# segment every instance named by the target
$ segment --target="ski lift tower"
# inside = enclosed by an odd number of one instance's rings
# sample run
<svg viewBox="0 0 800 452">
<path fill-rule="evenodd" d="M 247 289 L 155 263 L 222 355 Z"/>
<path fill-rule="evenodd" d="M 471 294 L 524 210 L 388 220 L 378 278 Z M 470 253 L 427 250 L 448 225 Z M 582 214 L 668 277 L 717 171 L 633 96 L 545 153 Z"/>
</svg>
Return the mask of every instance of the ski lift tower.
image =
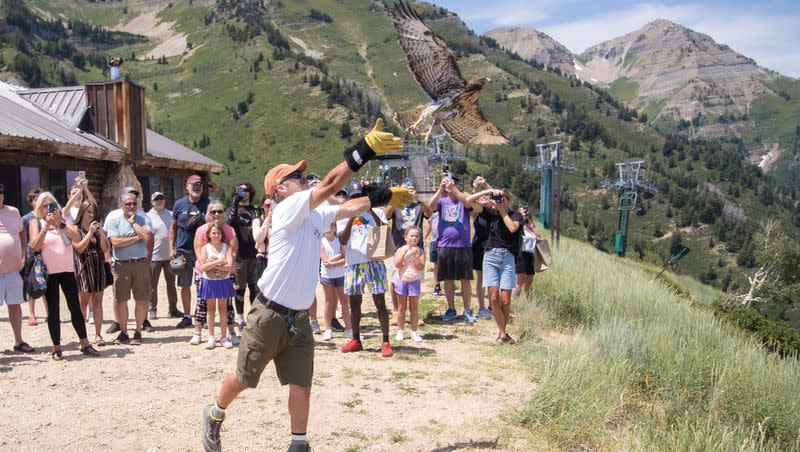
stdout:
<svg viewBox="0 0 800 452">
<path fill-rule="evenodd" d="M 563 155 L 560 141 L 555 141 L 538 145 L 539 151 L 539 162 L 534 164 L 528 156 L 522 168 L 527 171 L 536 171 L 542 173 L 540 195 L 540 207 L 539 220 L 543 227 L 551 230 L 551 239 L 557 246 L 560 241 L 560 203 L 561 193 L 560 174 L 561 170 L 574 172 L 576 168 L 574 164 L 568 162 Z"/>
<path fill-rule="evenodd" d="M 605 188 L 612 188 L 618 190 L 619 196 L 619 203 L 618 230 L 615 236 L 614 250 L 620 257 L 625 256 L 627 241 L 630 212 L 635 209 L 639 191 L 646 191 L 654 194 L 659 192 L 654 183 L 644 181 L 644 170 L 641 168 L 645 161 L 631 161 L 631 162 L 616 163 L 619 171 L 619 179 L 613 182 L 607 179 L 603 181 L 602 186 Z"/>
</svg>

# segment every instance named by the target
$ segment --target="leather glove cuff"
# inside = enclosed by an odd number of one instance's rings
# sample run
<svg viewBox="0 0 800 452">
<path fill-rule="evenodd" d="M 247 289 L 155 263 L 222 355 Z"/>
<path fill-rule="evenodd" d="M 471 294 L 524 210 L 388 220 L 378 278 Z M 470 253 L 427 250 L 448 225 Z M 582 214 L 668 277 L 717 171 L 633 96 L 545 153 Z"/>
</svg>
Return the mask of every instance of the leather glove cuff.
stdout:
<svg viewBox="0 0 800 452">
<path fill-rule="evenodd" d="M 344 158 L 352 172 L 357 172 L 371 159 L 376 156 L 376 153 L 370 148 L 365 139 L 362 138 L 352 146 L 344 151 Z"/>
<path fill-rule="evenodd" d="M 371 207 L 380 207 L 384 206 L 389 203 L 394 193 L 389 188 L 377 187 L 377 186 L 369 189 L 365 188 L 366 195 L 370 201 Z"/>
</svg>

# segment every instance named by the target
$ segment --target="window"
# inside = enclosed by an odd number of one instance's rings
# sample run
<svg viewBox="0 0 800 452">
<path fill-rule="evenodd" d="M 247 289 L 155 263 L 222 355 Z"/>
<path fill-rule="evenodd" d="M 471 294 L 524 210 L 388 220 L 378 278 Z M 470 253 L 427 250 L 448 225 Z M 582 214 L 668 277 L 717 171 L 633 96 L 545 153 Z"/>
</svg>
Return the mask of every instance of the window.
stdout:
<svg viewBox="0 0 800 452">
<path fill-rule="evenodd" d="M 48 189 L 62 206 L 66 203 L 67 197 L 67 173 L 62 169 L 50 169 L 48 172 Z"/>
<path fill-rule="evenodd" d="M 40 187 L 41 182 L 40 169 L 37 167 L 20 166 L 20 194 L 22 207 L 19 211 L 23 214 L 27 214 L 31 209 L 31 208 L 27 201 L 27 194 L 34 189 Z"/>
<path fill-rule="evenodd" d="M 0 181 L 4 186 L 4 204 L 5 204 L 15 207 L 22 212 L 21 200 L 19 184 L 19 167 L 16 165 L 0 165 Z"/>
<path fill-rule="evenodd" d="M 172 206 L 173 206 L 176 199 L 174 193 L 174 184 L 173 179 L 167 178 L 163 178 L 163 192 L 165 196 L 165 205 L 167 209 L 172 210 Z"/>
<path fill-rule="evenodd" d="M 142 193 L 140 193 L 140 198 L 141 206 L 142 210 L 146 212 L 150 209 L 150 184 L 148 176 L 137 176 L 137 180 L 142 188 Z"/>
</svg>

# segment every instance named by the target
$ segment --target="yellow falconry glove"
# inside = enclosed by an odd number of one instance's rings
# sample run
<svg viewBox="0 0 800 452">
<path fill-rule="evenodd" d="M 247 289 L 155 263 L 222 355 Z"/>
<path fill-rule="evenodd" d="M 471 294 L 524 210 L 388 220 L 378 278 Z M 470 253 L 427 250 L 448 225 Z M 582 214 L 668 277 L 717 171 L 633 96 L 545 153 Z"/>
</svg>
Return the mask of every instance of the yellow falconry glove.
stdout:
<svg viewBox="0 0 800 452">
<path fill-rule="evenodd" d="M 414 195 L 409 189 L 402 187 L 391 187 L 390 189 L 392 196 L 387 204 L 395 208 L 402 208 L 413 203 L 414 201 Z"/>
<path fill-rule="evenodd" d="M 384 132 L 383 127 L 384 123 L 382 118 L 378 118 L 373 128 L 364 138 L 368 146 L 377 154 L 382 154 L 392 152 L 397 152 L 401 151 L 403 147 L 403 140 L 389 132 Z"/>
</svg>

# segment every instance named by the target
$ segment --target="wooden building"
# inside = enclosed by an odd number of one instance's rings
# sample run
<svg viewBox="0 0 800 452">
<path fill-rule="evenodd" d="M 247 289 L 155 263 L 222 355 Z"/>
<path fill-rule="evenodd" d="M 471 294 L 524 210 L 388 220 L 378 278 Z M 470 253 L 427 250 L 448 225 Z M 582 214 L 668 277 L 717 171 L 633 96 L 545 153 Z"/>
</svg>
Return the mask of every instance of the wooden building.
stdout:
<svg viewBox="0 0 800 452">
<path fill-rule="evenodd" d="M 66 201 L 67 191 L 80 171 L 85 171 L 90 189 L 101 204 L 103 214 L 117 207 L 117 198 L 122 188 L 129 186 L 139 187 L 144 210 L 150 209 L 150 193 L 157 191 L 164 192 L 168 208 L 184 194 L 185 180 L 190 174 L 198 174 L 208 181 L 209 173 L 220 174 L 224 168 L 221 164 L 146 128 L 144 88 L 126 79 L 88 83 L 84 86 L 26 89 L 0 81 L 0 180 L 5 186 L 5 203 L 19 208 L 22 214 L 30 210 L 26 198 L 27 193 L 37 186 L 53 193 L 62 204 Z"/>
</svg>

